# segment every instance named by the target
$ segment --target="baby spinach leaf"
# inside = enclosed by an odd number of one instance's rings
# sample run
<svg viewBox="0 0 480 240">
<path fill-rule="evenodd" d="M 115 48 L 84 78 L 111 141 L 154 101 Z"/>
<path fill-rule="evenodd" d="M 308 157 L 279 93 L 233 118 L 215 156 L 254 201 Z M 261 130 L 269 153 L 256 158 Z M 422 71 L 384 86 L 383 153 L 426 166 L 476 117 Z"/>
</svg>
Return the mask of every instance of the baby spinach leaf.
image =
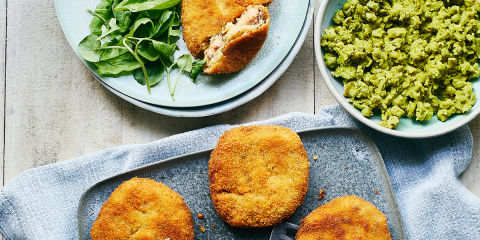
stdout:
<svg viewBox="0 0 480 240">
<path fill-rule="evenodd" d="M 130 31 L 126 36 L 125 34 L 124 39 L 127 38 L 133 37 L 138 28 L 142 25 L 149 24 L 151 24 L 152 27 L 154 27 L 154 24 L 150 19 L 146 18 L 140 18 L 142 19 L 137 19 L 134 23 L 130 29 Z"/>
<path fill-rule="evenodd" d="M 113 0 L 101 0 L 101 1 L 96 7 L 94 10 L 89 10 L 89 12 L 93 15 L 106 20 L 112 18 L 112 8 Z"/>
<path fill-rule="evenodd" d="M 169 44 L 176 43 L 180 38 L 181 33 L 179 29 L 173 29 L 173 27 L 170 27 L 168 33 L 168 38 L 167 43 Z"/>
<path fill-rule="evenodd" d="M 203 68 L 206 63 L 206 62 L 201 60 L 197 60 L 193 62 L 193 66 L 191 71 L 190 72 L 190 76 L 191 80 L 195 82 L 196 79 L 199 74 L 199 73 L 203 72 Z"/>
<path fill-rule="evenodd" d="M 155 48 L 151 43 L 147 42 L 143 42 L 138 45 L 137 51 L 139 55 L 148 60 L 153 62 L 154 61 L 158 60 L 158 57 L 159 59 L 161 53 L 157 50 Z"/>
<path fill-rule="evenodd" d="M 192 68 L 192 59 L 191 55 L 187 54 L 185 54 L 183 55 L 177 59 L 176 65 L 182 70 L 184 70 L 188 72 L 190 72 Z"/>
<path fill-rule="evenodd" d="M 173 14 L 173 20 L 171 26 L 178 26 L 176 27 L 180 26 L 180 17 L 178 9 L 177 11 L 174 11 Z"/>
<path fill-rule="evenodd" d="M 109 60 L 110 59 L 115 58 L 127 52 L 127 49 L 123 47 L 118 46 L 114 46 L 108 47 L 102 47 L 101 55 L 100 60 L 101 61 Z"/>
<path fill-rule="evenodd" d="M 178 48 L 176 43 L 180 38 L 180 11 L 179 4 L 182 0 L 101 0 L 95 10 L 88 10 L 94 16 L 89 26 L 91 34 L 81 41 L 78 47 L 79 54 L 86 60 L 94 64 L 99 74 L 116 77 L 128 73 L 133 75 L 137 82 L 146 86 L 150 94 L 150 87 L 158 84 L 166 71 L 169 92 L 173 100 L 176 87 L 183 72 L 188 72 L 193 82 L 204 67 L 204 61 L 193 61 L 191 56 L 187 54 L 182 56 L 175 62 L 174 53 Z M 180 68 L 174 87 L 170 81 L 170 73 L 173 68 Z"/>
<path fill-rule="evenodd" d="M 152 43 L 153 47 L 161 54 L 165 56 L 168 56 L 173 55 L 176 49 L 176 45 L 174 44 L 172 44 L 170 45 L 160 41 L 157 41 L 153 40 Z"/>
<path fill-rule="evenodd" d="M 157 36 L 165 32 L 172 24 L 174 20 L 174 13 L 171 11 L 167 10 L 163 12 L 163 13 L 159 20 L 159 22 L 157 26 L 157 30 L 156 31 L 155 36 Z"/>
<path fill-rule="evenodd" d="M 128 53 L 126 53 L 114 58 L 110 59 L 106 61 L 102 61 L 94 63 L 97 67 L 98 74 L 103 75 L 116 75 L 127 72 L 130 72 L 141 67 L 141 66 L 132 54 Z"/>
<path fill-rule="evenodd" d="M 98 36 L 93 34 L 84 38 L 79 44 L 78 51 L 81 57 L 90 62 L 97 62 L 99 61 L 101 56 L 101 52 L 100 48 L 101 46 L 101 42 L 97 40 Z"/>
<path fill-rule="evenodd" d="M 177 4 L 181 2 L 181 0 L 124 0 L 114 9 L 117 10 L 129 10 L 132 12 L 138 12 L 148 10 L 160 10 L 170 8 L 176 6 Z"/>
<path fill-rule="evenodd" d="M 147 10 L 145 11 L 139 12 L 138 18 L 149 18 L 153 20 L 155 20 L 159 18 L 163 13 L 164 10 Z"/>
<path fill-rule="evenodd" d="M 108 19 L 109 21 L 112 17 L 112 0 L 102 0 L 96 7 L 94 10 L 88 10 L 89 13 L 93 16 L 94 16 L 89 26 L 92 34 L 99 35 L 101 34 L 101 26 L 104 25 L 108 25 Z"/>
<path fill-rule="evenodd" d="M 173 88 L 170 93 L 173 100 L 174 100 L 174 95 L 181 75 L 183 71 L 187 71 L 187 72 L 191 71 L 192 67 L 192 59 L 191 55 L 187 54 L 184 54 L 178 58 L 176 64 L 174 64 L 180 68 L 180 69 L 176 80 Z"/>
<path fill-rule="evenodd" d="M 121 28 L 118 30 L 122 33 L 126 32 L 129 29 L 131 21 L 131 13 L 127 11 L 114 11 L 114 16 L 117 20 L 119 28 Z"/>
<path fill-rule="evenodd" d="M 138 38 L 150 38 L 154 36 L 155 34 L 155 26 L 153 22 L 151 21 L 149 22 L 152 24 L 144 24 L 139 26 L 135 32 L 134 36 Z"/>
<path fill-rule="evenodd" d="M 151 87 L 155 86 L 156 85 L 161 81 L 163 77 L 165 72 L 165 69 L 160 62 L 153 62 L 146 65 L 146 70 L 149 77 Z M 133 72 L 133 75 L 135 79 L 139 84 L 144 85 L 146 84 L 146 81 L 145 76 L 142 70 L 138 69 Z"/>
<path fill-rule="evenodd" d="M 113 18 L 114 16 L 117 20 L 120 30 L 118 30 L 122 33 L 126 32 L 129 28 L 131 23 L 131 17 L 132 13 L 129 11 L 123 11 L 113 10 Z M 120 0 L 114 0 L 112 5 L 112 9 L 115 9 L 117 5 L 122 1 Z"/>
<path fill-rule="evenodd" d="M 104 21 L 98 17 L 94 16 L 89 26 L 90 28 L 91 33 L 97 35 L 101 35 L 102 31 L 101 32 L 101 28 L 104 24 Z"/>
<path fill-rule="evenodd" d="M 104 24 L 102 27 L 102 35 L 101 35 L 96 39 L 99 40 L 100 40 L 104 38 L 108 35 L 109 35 L 114 32 L 120 29 L 121 28 L 117 25 L 116 20 L 115 18 L 111 18 L 111 19 L 108 24 L 109 27 L 106 27 Z"/>
</svg>

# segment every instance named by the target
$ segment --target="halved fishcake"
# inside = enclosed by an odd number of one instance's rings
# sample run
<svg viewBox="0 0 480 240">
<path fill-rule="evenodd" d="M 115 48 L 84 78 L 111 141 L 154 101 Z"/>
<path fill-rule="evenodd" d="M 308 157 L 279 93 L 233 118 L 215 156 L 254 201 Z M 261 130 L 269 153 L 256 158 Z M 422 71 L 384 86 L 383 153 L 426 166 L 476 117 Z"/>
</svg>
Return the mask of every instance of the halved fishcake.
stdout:
<svg viewBox="0 0 480 240">
<path fill-rule="evenodd" d="M 183 37 L 188 48 L 191 54 L 196 57 L 199 57 L 208 46 L 210 38 L 222 31 L 222 27 L 227 23 L 233 21 L 237 18 L 251 5 L 267 5 L 273 0 L 182 0 L 181 6 L 182 10 L 181 16 L 183 32 Z"/>
<path fill-rule="evenodd" d="M 227 23 L 223 28 L 222 32 L 216 35 L 211 38 L 209 47 L 204 52 L 204 60 L 206 64 L 203 71 L 208 74 L 230 73 L 235 72 L 241 69 L 253 59 L 262 47 L 267 37 L 270 23 L 270 18 L 268 10 L 264 5 L 254 5 L 248 7 L 246 11 L 234 22 Z"/>
</svg>

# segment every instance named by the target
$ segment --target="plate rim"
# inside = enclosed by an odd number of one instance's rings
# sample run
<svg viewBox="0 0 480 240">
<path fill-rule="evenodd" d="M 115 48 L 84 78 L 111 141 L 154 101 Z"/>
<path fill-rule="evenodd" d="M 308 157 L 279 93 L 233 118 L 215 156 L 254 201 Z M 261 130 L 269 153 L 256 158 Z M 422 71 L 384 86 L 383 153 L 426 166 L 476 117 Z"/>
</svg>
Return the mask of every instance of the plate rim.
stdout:
<svg viewBox="0 0 480 240">
<path fill-rule="evenodd" d="M 406 240 L 405 228 L 403 222 L 402 216 L 400 213 L 397 200 L 393 188 L 384 160 L 375 142 L 363 132 L 357 128 L 353 127 L 329 126 L 321 127 L 309 128 L 295 132 L 299 135 L 304 134 L 314 134 L 315 132 L 332 131 L 348 131 L 362 138 L 368 145 L 372 147 L 377 160 L 378 166 L 381 172 L 381 176 L 387 185 L 388 194 L 385 196 L 391 201 L 393 213 L 397 220 L 395 224 L 400 232 L 398 233 L 401 240 Z M 203 154 L 213 151 L 214 148 L 205 149 L 183 154 L 153 162 L 145 165 L 121 172 L 110 177 L 101 180 L 88 187 L 82 194 L 77 204 L 77 212 L 76 216 L 77 224 L 77 231 L 79 239 L 83 236 L 81 230 L 83 226 L 80 220 L 83 207 L 83 203 L 88 194 L 95 188 L 104 183 L 112 180 L 126 174 L 147 169 L 157 165 L 170 163 L 182 158 L 189 157 L 194 155 Z"/>
<path fill-rule="evenodd" d="M 318 10 L 314 25 L 314 48 L 316 61 L 322 77 L 323 81 L 327 86 L 329 90 L 335 98 L 338 103 L 349 113 L 359 121 L 375 130 L 386 134 L 403 138 L 416 139 L 430 138 L 447 134 L 467 124 L 480 114 L 480 108 L 475 109 L 474 111 L 464 114 L 469 114 L 464 118 L 444 128 L 426 132 L 407 132 L 398 130 L 394 130 L 383 127 L 371 120 L 365 117 L 351 104 L 341 94 L 337 92 L 326 69 L 326 65 L 322 56 L 320 44 L 321 23 L 328 4 L 331 0 L 323 0 Z M 480 104 L 478 98 L 476 104 Z"/>
<path fill-rule="evenodd" d="M 125 92 L 120 90 L 116 87 L 112 86 L 111 82 L 104 79 L 95 71 L 90 67 L 91 64 L 85 61 L 79 54 L 77 49 L 78 47 L 73 45 L 68 39 L 65 33 L 66 25 L 63 23 L 66 21 L 61 21 L 61 15 L 57 3 L 63 0 L 54 0 L 54 5 L 57 19 L 61 27 L 63 34 L 73 51 L 89 71 L 97 80 L 101 81 L 103 86 L 108 86 L 118 92 L 128 97 L 147 104 L 169 108 L 190 108 L 203 107 L 207 106 L 221 103 L 230 100 L 243 94 L 256 87 L 265 79 L 270 75 L 282 64 L 284 60 L 290 53 L 290 52 L 295 45 L 298 38 L 302 33 L 303 27 L 305 24 L 305 19 L 303 21 L 303 25 L 298 31 L 297 37 L 291 44 L 283 57 L 283 60 L 280 61 L 261 79 L 256 80 L 253 84 L 248 85 L 245 87 L 239 87 L 240 91 L 233 93 L 216 100 L 209 101 L 205 103 L 191 103 L 190 105 L 184 104 L 178 104 L 174 102 L 169 102 L 163 101 L 163 103 L 150 99 L 141 99 L 132 92 Z M 311 5 L 312 5 L 311 0 L 305 0 L 306 8 L 304 15 L 305 18 L 308 16 Z M 130 80 L 134 81 L 133 76 Z M 179 41 L 183 41 L 183 38 Z"/>
</svg>

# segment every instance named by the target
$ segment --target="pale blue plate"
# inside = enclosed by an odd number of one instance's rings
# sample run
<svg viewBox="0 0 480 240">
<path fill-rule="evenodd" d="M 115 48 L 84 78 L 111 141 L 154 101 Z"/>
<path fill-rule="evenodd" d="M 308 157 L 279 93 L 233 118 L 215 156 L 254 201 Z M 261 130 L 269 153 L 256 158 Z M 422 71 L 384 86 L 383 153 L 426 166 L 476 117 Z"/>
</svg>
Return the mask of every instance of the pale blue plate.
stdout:
<svg viewBox="0 0 480 240">
<path fill-rule="evenodd" d="M 324 81 L 336 99 L 350 114 L 363 123 L 381 132 L 399 137 L 414 138 L 421 138 L 432 137 L 442 135 L 452 131 L 466 124 L 477 116 L 480 112 L 479 96 L 480 90 L 480 79 L 473 80 L 474 91 L 477 95 L 477 102 L 469 112 L 461 115 L 456 115 L 443 122 L 439 120 L 436 116 L 429 120 L 421 122 L 414 119 L 402 118 L 398 127 L 394 130 L 389 129 L 379 126 L 380 116 L 374 116 L 370 118 L 364 117 L 361 112 L 352 106 L 343 95 L 344 90 L 343 83 L 337 79 L 333 78 L 330 71 L 325 65 L 323 57 L 323 51 L 321 49 L 319 40 L 323 31 L 333 24 L 332 20 L 334 15 L 337 10 L 341 9 L 346 0 L 325 0 L 321 3 L 315 24 L 315 33 L 314 37 L 315 41 L 315 51 L 318 67 L 319 67 Z"/>
<path fill-rule="evenodd" d="M 260 82 L 276 68 L 287 55 L 293 46 L 302 28 L 309 5 L 309 0 L 288 1 L 284 0 L 276 0 L 269 7 L 271 21 L 269 35 L 262 49 L 259 53 L 246 68 L 235 74 L 213 76 L 203 75 L 198 78 L 196 84 L 192 83 L 186 75 L 182 77 L 177 88 L 174 102 L 170 97 L 165 79 L 157 86 L 152 89 L 152 95 L 148 94 L 146 87 L 138 84 L 131 75 L 117 78 L 101 77 L 96 74 L 94 69 L 91 69 L 105 84 L 125 95 L 143 102 L 168 107 L 192 107 L 208 105 L 227 100 L 248 90 Z M 55 0 L 55 4 L 58 18 L 67 39 L 74 50 L 78 54 L 77 49 L 78 43 L 89 34 L 89 24 L 92 17 L 86 9 L 94 9 L 100 0 Z M 188 52 L 182 38 L 178 43 L 180 50 L 175 53 L 177 57 Z"/>
<path fill-rule="evenodd" d="M 119 92 L 105 84 L 104 82 L 99 79 L 100 83 L 112 92 L 121 98 L 137 106 L 150 111 L 170 116 L 179 117 L 203 117 L 221 113 L 230 110 L 248 102 L 262 94 L 266 90 L 285 72 L 292 62 L 300 49 L 307 35 L 313 19 L 313 8 L 314 4 L 313 0 L 309 0 L 309 5 L 307 14 L 305 18 L 303 26 L 299 35 L 292 48 L 277 68 L 262 81 L 252 88 L 241 94 L 225 101 L 214 104 L 203 106 L 188 108 L 164 107 L 150 104 L 137 100 Z"/>
</svg>

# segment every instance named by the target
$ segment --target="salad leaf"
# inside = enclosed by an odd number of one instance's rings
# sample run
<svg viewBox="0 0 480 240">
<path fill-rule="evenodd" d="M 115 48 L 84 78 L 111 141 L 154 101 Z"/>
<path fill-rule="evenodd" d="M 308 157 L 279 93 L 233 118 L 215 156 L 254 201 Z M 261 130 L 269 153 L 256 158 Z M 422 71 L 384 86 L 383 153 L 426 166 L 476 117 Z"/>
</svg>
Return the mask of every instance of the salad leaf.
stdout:
<svg viewBox="0 0 480 240">
<path fill-rule="evenodd" d="M 181 2 L 181 0 L 124 0 L 117 6 L 116 6 L 115 10 L 128 10 L 132 12 L 138 12 L 148 10 L 160 10 L 170 8 L 175 6 Z"/>
<path fill-rule="evenodd" d="M 94 10 L 88 10 L 89 13 L 94 16 L 90 24 L 90 29 L 92 34 L 99 35 L 101 34 L 101 28 L 104 24 L 108 24 L 108 20 L 113 17 L 112 16 L 111 10 L 112 6 L 112 0 L 101 0 L 100 4 L 98 4 Z"/>
<path fill-rule="evenodd" d="M 138 54 L 149 61 L 156 61 L 161 55 L 161 54 L 158 50 L 157 51 L 153 45 L 147 42 L 143 42 L 139 44 L 138 45 L 137 50 Z"/>
<path fill-rule="evenodd" d="M 103 75 L 116 75 L 121 74 L 126 72 L 130 72 L 141 67 L 133 55 L 129 53 L 125 53 L 115 58 L 110 59 L 107 61 L 102 61 L 94 63 L 97 66 L 98 70 L 98 74 Z"/>
<path fill-rule="evenodd" d="M 89 35 L 80 42 L 78 50 L 81 57 L 88 61 L 93 63 L 110 59 L 117 57 L 127 52 L 126 48 L 119 46 L 113 45 L 109 46 L 108 43 L 101 47 L 101 41 L 99 41 L 97 35 Z"/>
<path fill-rule="evenodd" d="M 97 35 L 101 35 L 102 33 L 101 28 L 105 23 L 102 19 L 96 16 L 95 15 L 91 22 L 89 26 L 90 28 L 91 33 Z"/>
<path fill-rule="evenodd" d="M 206 62 L 201 60 L 197 60 L 193 62 L 193 64 L 192 68 L 190 72 L 190 76 L 191 80 L 195 82 L 196 78 L 198 77 L 199 73 L 203 72 L 203 68 L 206 63 Z"/>
<path fill-rule="evenodd" d="M 176 63 L 175 64 L 176 66 L 180 68 L 178 75 L 173 88 L 170 92 L 172 98 L 174 101 L 174 96 L 180 77 L 182 73 L 182 71 L 187 71 L 187 72 L 191 71 L 192 67 L 192 59 L 191 55 L 187 54 L 184 54 L 178 58 Z M 167 77 L 167 81 L 170 82 L 170 80 L 168 76 Z"/>
<path fill-rule="evenodd" d="M 181 33 L 179 29 L 175 29 L 172 27 L 170 27 L 168 33 L 168 37 L 167 42 L 168 44 L 175 43 L 180 39 Z"/>
<path fill-rule="evenodd" d="M 120 29 L 121 28 L 117 25 L 116 20 L 115 18 L 111 18 L 111 19 L 108 24 L 108 27 L 105 26 L 107 25 L 103 25 L 101 29 L 102 31 L 102 35 L 101 35 L 96 39 L 99 40 L 103 39 L 108 35 L 109 35 L 114 32 Z"/>
<path fill-rule="evenodd" d="M 165 56 L 168 56 L 173 55 L 176 49 L 176 45 L 174 44 L 170 44 L 170 45 L 163 42 L 153 40 L 152 43 L 154 48 L 161 54 Z"/>
<path fill-rule="evenodd" d="M 190 72 L 192 68 L 192 59 L 191 55 L 187 54 L 185 54 L 183 55 L 177 59 L 177 63 L 176 64 L 180 69 L 181 71 L 184 70 L 188 72 Z"/>
<path fill-rule="evenodd" d="M 149 77 L 150 82 L 150 86 L 152 87 L 158 84 L 162 79 L 164 75 L 165 71 L 165 70 L 161 64 L 162 63 L 156 62 L 155 62 L 148 64 L 146 67 L 147 73 Z M 138 69 L 133 72 L 133 75 L 135 79 L 139 84 L 144 85 L 146 84 L 146 81 L 145 76 L 142 70 Z"/>
<path fill-rule="evenodd" d="M 103 61 L 118 57 L 119 56 L 127 52 L 127 49 L 123 47 L 117 46 L 109 46 L 105 47 L 102 47 L 101 50 L 101 54 L 100 61 Z"/>
<path fill-rule="evenodd" d="M 101 56 L 101 52 L 100 47 L 101 49 L 101 43 L 98 39 L 97 35 L 92 34 L 86 37 L 80 42 L 78 47 L 78 51 L 81 57 L 90 62 L 97 62 L 100 60 Z"/>
<path fill-rule="evenodd" d="M 130 31 L 126 36 L 125 34 L 124 39 L 126 38 L 130 38 L 134 36 L 135 32 L 139 29 L 140 26 L 147 24 L 151 24 L 151 27 L 154 27 L 154 24 L 151 19 L 145 18 L 140 18 L 142 19 L 137 19 L 130 29 Z"/>
<path fill-rule="evenodd" d="M 173 11 L 165 10 L 167 11 L 164 11 L 159 20 L 159 22 L 157 26 L 157 30 L 156 31 L 155 36 L 157 36 L 165 32 L 172 24 L 175 19 L 175 15 Z"/>
<path fill-rule="evenodd" d="M 131 12 L 127 11 L 114 11 L 113 13 L 116 20 L 117 20 L 119 28 L 119 31 L 122 33 L 126 32 L 129 28 L 131 23 Z"/>
<path fill-rule="evenodd" d="M 174 52 L 179 49 L 176 43 L 181 38 L 180 23 L 180 9 L 179 4 L 182 0 L 99 0 L 100 2 L 94 10 L 88 10 L 93 17 L 89 27 L 91 34 L 83 39 L 79 44 L 78 49 L 79 54 L 87 61 L 95 65 L 99 74 L 115 77 L 131 73 L 139 84 L 146 85 L 148 92 L 152 92 L 150 87 L 157 85 L 166 73 L 169 92 L 173 100 L 176 88 L 182 73 L 188 73 L 193 82 L 202 70 L 205 63 L 201 61 L 193 61 L 192 57 L 188 54 L 183 55 L 175 61 Z M 175 68 L 180 69 L 173 87 L 170 80 L 170 72 Z"/>
<path fill-rule="evenodd" d="M 139 17 L 144 18 L 157 19 L 162 15 L 164 10 L 147 10 L 139 13 Z"/>
</svg>

